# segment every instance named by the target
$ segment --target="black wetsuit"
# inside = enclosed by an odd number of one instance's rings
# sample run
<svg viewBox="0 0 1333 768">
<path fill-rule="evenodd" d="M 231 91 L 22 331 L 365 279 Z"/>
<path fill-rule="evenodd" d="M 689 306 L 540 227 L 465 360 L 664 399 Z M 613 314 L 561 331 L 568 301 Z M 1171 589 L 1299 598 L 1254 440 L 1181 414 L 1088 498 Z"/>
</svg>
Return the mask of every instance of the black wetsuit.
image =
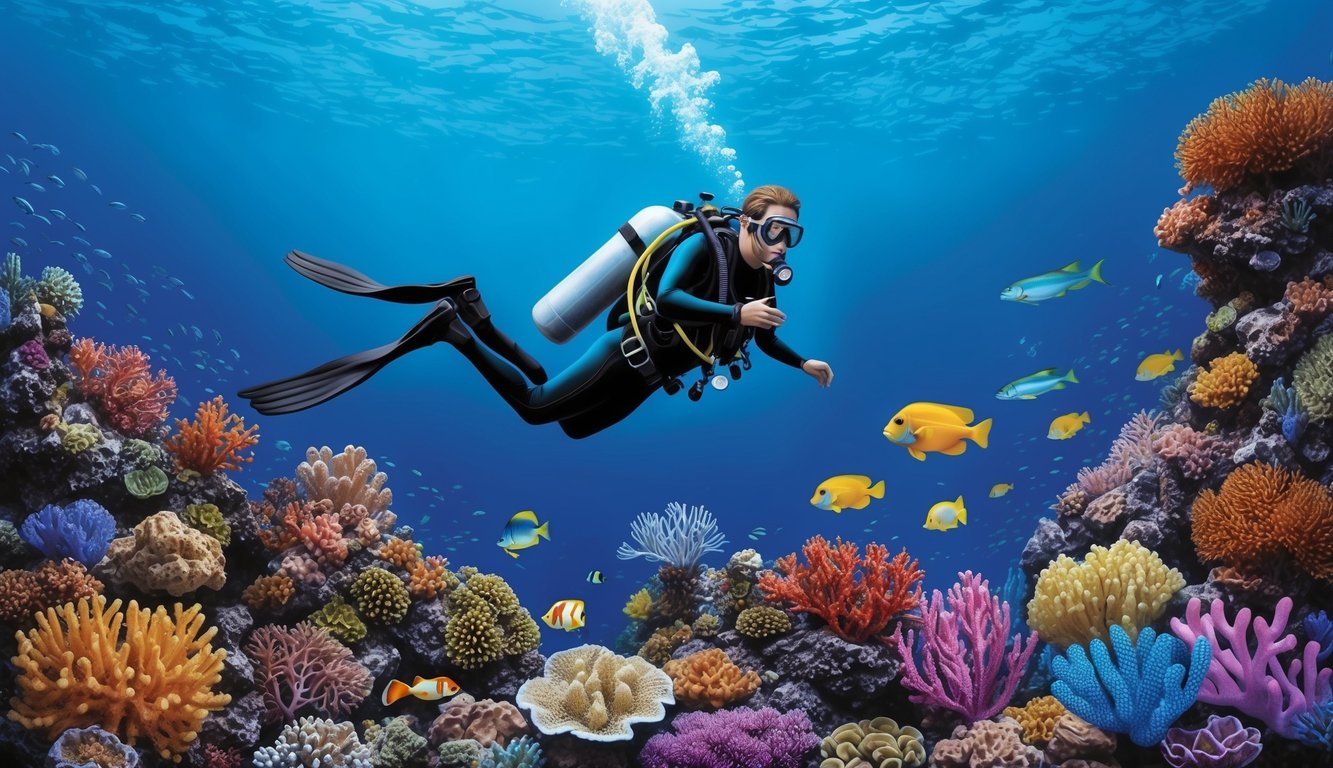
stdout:
<svg viewBox="0 0 1333 768">
<path fill-rule="evenodd" d="M 632 367 L 622 352 L 621 343 L 627 332 L 623 325 L 604 332 L 577 361 L 542 385 L 532 386 L 513 365 L 476 340 L 457 346 L 523 420 L 536 425 L 558 421 L 569 437 L 580 438 L 594 434 L 624 419 L 661 386 L 661 381 L 650 381 L 640 370 Z M 656 289 L 657 327 L 664 330 L 679 322 L 700 349 L 706 349 L 713 331 L 738 327 L 740 304 L 774 295 L 771 277 L 765 268 L 751 269 L 741 257 L 736 237 L 719 232 L 729 266 L 729 303 L 717 303 L 717 262 L 702 233 L 693 234 L 678 245 L 669 260 Z M 703 362 L 677 338 L 672 344 L 654 350 L 652 360 L 662 378 L 680 377 Z M 799 368 L 806 361 L 777 337 L 773 329 L 753 329 L 756 346 L 777 361 Z M 650 332 L 640 321 L 642 332 Z"/>
</svg>

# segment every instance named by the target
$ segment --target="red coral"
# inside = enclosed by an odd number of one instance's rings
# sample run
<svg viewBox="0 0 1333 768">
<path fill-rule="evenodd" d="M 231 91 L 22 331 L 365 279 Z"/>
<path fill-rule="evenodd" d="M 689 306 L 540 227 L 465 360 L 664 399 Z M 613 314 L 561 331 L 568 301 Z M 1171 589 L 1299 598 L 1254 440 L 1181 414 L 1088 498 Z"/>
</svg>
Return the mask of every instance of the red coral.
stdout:
<svg viewBox="0 0 1333 768">
<path fill-rule="evenodd" d="M 201 768 L 238 768 L 242 765 L 243 757 L 240 751 L 236 748 L 230 748 L 224 749 L 213 744 L 206 744 L 203 749 Z"/>
<path fill-rule="evenodd" d="M 851 642 L 862 643 L 881 632 L 897 614 L 920 606 L 922 592 L 919 584 L 912 586 L 925 577 L 916 560 L 910 560 L 905 548 L 898 556 L 889 561 L 886 546 L 874 543 L 867 544 L 863 558 L 856 545 L 837 538 L 833 546 L 820 535 L 806 541 L 802 551 L 809 564 L 797 564 L 795 552 L 776 561 L 777 569 L 782 575 L 769 571 L 761 573 L 759 585 L 769 600 L 790 602 L 794 611 L 812 614 L 824 620 L 835 634 Z"/>
<path fill-rule="evenodd" d="M 303 621 L 292 628 L 272 625 L 261 626 L 250 635 L 245 651 L 255 664 L 256 683 L 260 688 L 269 722 L 294 723 L 299 712 L 309 707 L 322 715 L 337 718 L 355 709 L 370 692 L 372 679 L 368 670 L 355 659 L 349 649 L 330 636 L 324 628 Z"/>
<path fill-rule="evenodd" d="M 80 377 L 77 382 L 80 391 L 94 404 L 117 430 L 130 437 L 143 438 L 154 434 L 167 419 L 168 409 L 177 397 L 177 386 L 163 369 L 152 375 L 148 356 L 133 345 L 122 348 L 96 343 L 88 338 L 80 338 L 70 349 L 70 361 Z"/>
<path fill-rule="evenodd" d="M 209 402 L 200 403 L 194 422 L 176 419 L 177 434 L 166 441 L 165 446 L 174 456 L 178 470 L 193 470 L 206 477 L 219 469 L 239 470 L 239 463 L 250 463 L 253 459 L 252 455 L 243 456 L 241 452 L 258 444 L 257 426 L 246 427 L 243 417 L 228 413 L 228 407 L 220 395 Z"/>
</svg>

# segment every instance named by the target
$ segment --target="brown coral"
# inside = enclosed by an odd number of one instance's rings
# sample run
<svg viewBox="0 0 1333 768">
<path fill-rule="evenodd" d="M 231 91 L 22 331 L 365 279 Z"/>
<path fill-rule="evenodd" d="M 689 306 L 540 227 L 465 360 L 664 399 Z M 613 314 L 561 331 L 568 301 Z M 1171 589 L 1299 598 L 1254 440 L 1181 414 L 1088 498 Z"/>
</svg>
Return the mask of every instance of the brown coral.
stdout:
<svg viewBox="0 0 1333 768">
<path fill-rule="evenodd" d="M 422 556 L 420 545 L 408 540 L 395 537 L 391 537 L 379 547 L 377 555 L 380 559 L 401 568 L 409 569 L 410 564 L 420 561 Z"/>
<path fill-rule="evenodd" d="M 1070 713 L 1065 713 L 1056 720 L 1049 743 L 1046 748 L 1046 757 L 1053 763 L 1069 765 L 1074 761 L 1080 759 L 1087 761 L 1111 762 L 1110 756 L 1116 752 L 1117 738 L 1114 734 L 1103 731 Z"/>
<path fill-rule="evenodd" d="M 1022 742 L 1023 727 L 1012 718 L 1004 717 L 997 721 L 980 721 L 969 727 L 961 725 L 955 728 L 951 738 L 938 741 L 931 754 L 931 764 L 940 768 L 971 768 L 975 766 L 1003 766 L 1007 768 L 1036 768 L 1044 763 L 1041 751 Z"/>
<path fill-rule="evenodd" d="M 674 680 L 674 691 L 677 703 L 685 707 L 719 709 L 730 703 L 747 698 L 759 688 L 761 681 L 757 673 L 740 669 L 722 649 L 713 648 L 667 662 L 662 669 Z"/>
<path fill-rule="evenodd" d="M 1266 464 L 1258 463 L 1243 466 L 1228 476 L 1219 491 L 1205 490 L 1195 501 L 1192 512 L 1194 543 L 1201 560 L 1221 560 L 1250 572 L 1261 572 L 1268 560 L 1283 552 L 1289 553 L 1307 573 L 1318 579 L 1333 579 L 1333 497 L 1318 481 Z"/>
<path fill-rule="evenodd" d="M 295 592 L 294 582 L 285 572 L 273 575 L 259 577 L 242 592 L 242 599 L 253 611 L 272 610 L 285 605 Z"/>
<path fill-rule="evenodd" d="M 1209 221 L 1213 213 L 1214 196 L 1204 194 L 1192 198 L 1179 200 L 1169 208 L 1165 208 L 1154 229 L 1161 247 L 1179 251 L 1192 243 L 1199 232 Z"/>
<path fill-rule="evenodd" d="M 216 538 L 188 526 L 174 512 L 163 511 L 146 518 L 137 525 L 130 536 L 114 539 L 110 544 L 103 565 L 113 583 L 130 584 L 144 591 L 164 591 L 173 596 L 179 596 L 203 587 L 219 590 L 226 581 L 225 561 L 220 544 Z"/>
<path fill-rule="evenodd" d="M 1022 707 L 1009 707 L 1004 709 L 1003 714 L 1016 720 L 1022 726 L 1024 743 L 1044 746 L 1051 739 L 1056 723 L 1067 711 L 1056 697 L 1048 695 L 1032 699 Z"/>
<path fill-rule="evenodd" d="M 505 748 L 511 740 L 531 731 L 521 711 L 513 704 L 507 701 L 496 701 L 488 698 L 477 701 L 470 694 L 463 693 L 454 697 L 442 709 L 441 713 L 430 725 L 427 736 L 429 744 L 434 747 L 446 742 L 467 739 L 475 740 L 485 749 L 496 743 Z"/>
<path fill-rule="evenodd" d="M 1182 132 L 1175 155 L 1182 178 L 1187 182 L 1187 189 L 1207 185 L 1221 192 L 1254 177 L 1296 169 L 1320 178 L 1333 158 L 1333 85 L 1310 77 L 1296 87 L 1264 78 L 1253 83 L 1247 90 L 1215 99 L 1205 114 L 1195 117 Z"/>
<path fill-rule="evenodd" d="M 67 558 L 59 562 L 44 561 L 35 572 L 19 569 L 0 572 L 0 622 L 4 622 L 31 626 L 35 613 L 44 611 L 48 608 L 101 593 L 103 586 L 102 582 L 90 575 L 84 566 L 77 561 Z"/>
<path fill-rule="evenodd" d="M 692 628 L 688 625 L 684 625 L 678 622 L 675 626 L 657 629 L 640 648 L 637 655 L 647 660 L 655 666 L 660 667 L 670 660 L 675 649 L 692 639 Z"/>
<path fill-rule="evenodd" d="M 1110 525 L 1115 523 L 1123 517 L 1127 510 L 1127 494 L 1121 489 L 1117 488 L 1099 497 L 1090 503 L 1084 512 L 1084 518 L 1102 525 Z"/>
<path fill-rule="evenodd" d="M 1285 290 L 1284 297 L 1302 323 L 1312 326 L 1316 325 L 1333 311 L 1333 275 L 1327 275 L 1319 282 L 1308 276 L 1297 282 L 1289 282 Z"/>
<path fill-rule="evenodd" d="M 1210 370 L 1200 372 L 1189 388 L 1190 397 L 1197 404 L 1209 407 L 1222 408 L 1229 408 L 1242 402 L 1248 394 L 1251 386 L 1259 375 L 1257 366 L 1241 352 L 1235 352 L 1212 361 Z"/>
</svg>

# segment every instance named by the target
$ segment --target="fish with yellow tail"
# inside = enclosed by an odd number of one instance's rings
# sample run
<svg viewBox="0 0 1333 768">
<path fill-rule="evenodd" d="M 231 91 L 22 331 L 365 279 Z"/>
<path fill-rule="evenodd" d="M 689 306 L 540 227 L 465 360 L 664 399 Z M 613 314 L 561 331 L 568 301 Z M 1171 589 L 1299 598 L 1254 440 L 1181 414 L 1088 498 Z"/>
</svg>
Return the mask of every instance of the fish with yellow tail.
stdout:
<svg viewBox="0 0 1333 768">
<path fill-rule="evenodd" d="M 1000 296 L 1002 300 L 1028 304 L 1034 304 L 1048 299 L 1065 297 L 1069 291 L 1081 289 L 1090 285 L 1093 281 L 1105 283 L 1100 272 L 1104 259 L 1096 262 L 1089 270 L 1083 271 L 1078 260 L 1058 270 L 1054 270 L 1019 280 L 1003 289 Z"/>
<path fill-rule="evenodd" d="M 1034 373 L 1011 382 L 997 391 L 996 398 L 1003 400 L 1031 400 L 1042 394 L 1056 390 L 1065 389 L 1066 383 L 1080 383 L 1072 369 L 1062 377 L 1055 368 L 1048 368 Z"/>
<path fill-rule="evenodd" d="M 517 513 L 510 518 L 497 545 L 504 549 L 511 557 L 518 558 L 517 550 L 524 549 L 535 546 L 539 543 L 539 537 L 550 540 L 548 529 L 549 522 L 539 524 L 535 513 L 529 509 Z"/>
<path fill-rule="evenodd" d="M 968 425 L 975 417 L 972 410 L 956 406 L 925 402 L 916 402 L 908 405 L 896 413 L 883 430 L 885 437 L 895 444 L 903 446 L 913 458 L 924 462 L 926 452 L 936 452 L 952 456 L 960 455 L 966 451 L 966 440 L 971 440 L 982 448 L 987 448 L 992 419 L 988 418 L 974 425 Z"/>
<path fill-rule="evenodd" d="M 1138 366 L 1135 377 L 1137 381 L 1148 381 L 1156 379 L 1174 370 L 1174 363 L 1183 359 L 1182 351 L 1178 349 L 1173 352 L 1166 352 L 1148 355 Z"/>
<path fill-rule="evenodd" d="M 568 631 L 576 630 L 585 626 L 585 605 L 583 600 L 573 599 L 566 599 L 555 602 L 541 618 L 551 629 L 562 629 Z"/>
<path fill-rule="evenodd" d="M 1011 484 L 1005 483 L 997 483 L 990 489 L 989 498 L 998 498 L 1005 495 L 1015 487 Z"/>
<path fill-rule="evenodd" d="M 388 706 L 399 700 L 408 696 L 412 696 L 425 701 L 433 701 L 453 696 L 460 692 L 460 686 L 449 677 L 442 676 L 428 679 L 416 676 L 411 685 L 396 679 L 392 679 L 382 692 L 382 705 Z"/>
<path fill-rule="evenodd" d="M 809 503 L 820 509 L 829 510 L 839 514 L 845 508 L 862 509 L 869 505 L 871 498 L 882 499 L 884 495 L 884 480 L 872 484 L 870 477 L 861 475 L 839 475 L 827 479 L 818 485 Z"/>
<path fill-rule="evenodd" d="M 1081 413 L 1075 412 L 1056 417 L 1051 423 L 1048 432 L 1048 439 L 1063 440 L 1068 439 L 1081 430 L 1083 425 L 1090 422 L 1090 415 L 1086 412 Z"/>
<path fill-rule="evenodd" d="M 933 505 L 928 512 L 923 528 L 940 531 L 948 531 L 960 525 L 967 525 L 967 511 L 964 505 L 963 497 L 960 495 L 957 499 L 950 501 L 942 501 Z"/>
</svg>

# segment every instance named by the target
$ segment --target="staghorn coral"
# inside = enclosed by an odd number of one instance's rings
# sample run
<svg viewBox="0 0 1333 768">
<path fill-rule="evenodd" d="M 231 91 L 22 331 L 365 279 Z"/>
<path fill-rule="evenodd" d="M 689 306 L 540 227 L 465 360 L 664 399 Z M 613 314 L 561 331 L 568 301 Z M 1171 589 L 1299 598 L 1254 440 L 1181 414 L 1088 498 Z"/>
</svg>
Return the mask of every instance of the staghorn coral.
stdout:
<svg viewBox="0 0 1333 768">
<path fill-rule="evenodd" d="M 759 688 L 761 682 L 757 673 L 740 669 L 722 649 L 712 648 L 682 658 L 666 662 L 662 669 L 674 680 L 674 691 L 677 703 L 684 707 L 698 709 L 708 708 L 717 709 L 750 696 Z"/>
<path fill-rule="evenodd" d="M 318 712 L 337 716 L 345 714 L 356 708 L 371 690 L 372 678 L 368 670 L 355 659 L 351 652 L 324 629 L 307 622 L 301 622 L 290 628 L 266 624 L 254 630 L 245 645 L 245 653 L 254 662 L 256 687 L 262 692 L 268 722 L 287 723 L 295 721 L 301 710 L 311 706 Z"/>
<path fill-rule="evenodd" d="M 143 591 L 164 591 L 173 596 L 179 596 L 203 587 L 220 590 L 226 582 L 225 561 L 218 539 L 189 527 L 173 512 L 163 511 L 146 518 L 136 526 L 130 536 L 115 539 L 110 543 L 105 560 L 101 565 L 114 584 L 129 584 Z"/>
<path fill-rule="evenodd" d="M 1333 578 L 1333 497 L 1319 482 L 1267 464 L 1257 463 L 1243 466 L 1228 475 L 1219 491 L 1205 490 L 1196 498 L 1192 511 L 1192 538 L 1201 560 L 1222 560 L 1250 572 L 1256 572 L 1281 552 L 1289 553 L 1307 573 L 1318 579 Z"/>
<path fill-rule="evenodd" d="M 219 470 L 240 470 L 240 464 L 253 462 L 253 456 L 242 453 L 258 443 L 257 425 L 246 428 L 244 417 L 229 413 L 224 399 L 219 394 L 212 401 L 200 403 L 192 423 L 180 418 L 175 421 L 177 432 L 165 442 L 164 447 L 174 458 L 177 469 L 181 471 L 190 470 L 205 477 Z"/>
<path fill-rule="evenodd" d="M 1248 394 L 1251 386 L 1258 377 L 1258 367 L 1242 353 L 1235 352 L 1212 361 L 1209 370 L 1201 371 L 1189 388 L 1189 394 L 1192 401 L 1203 406 L 1219 408 L 1230 408 L 1242 402 Z"/>
<path fill-rule="evenodd" d="M 286 725 L 273 745 L 262 747 L 254 753 L 252 768 L 293 768 L 297 766 L 304 768 L 372 768 L 374 756 L 370 747 L 361 743 L 351 722 L 338 723 L 324 718 L 302 717 L 299 722 Z"/>
<path fill-rule="evenodd" d="M 1118 540 L 1109 548 L 1094 545 L 1081 564 L 1062 554 L 1045 568 L 1038 577 L 1033 598 L 1028 605 L 1028 623 L 1045 642 L 1061 646 L 1085 644 L 1095 638 L 1105 639 L 1111 626 L 1122 626 L 1133 639 L 1139 629 L 1148 625 L 1159 617 L 1174 594 L 1186 585 L 1184 579 L 1176 569 L 1167 567 L 1157 555 L 1136 542 Z"/>
<path fill-rule="evenodd" d="M 1295 368 L 1293 376 L 1293 384 L 1300 401 L 1312 420 L 1319 421 L 1333 419 L 1333 334 L 1325 334 L 1301 357 Z"/>
<path fill-rule="evenodd" d="M 177 763 L 196 738 L 205 716 L 229 704 L 231 696 L 212 691 L 220 679 L 226 652 L 211 645 L 216 628 L 201 631 L 205 621 L 198 604 L 186 609 L 177 603 L 171 613 L 159 606 L 152 612 L 132 600 L 122 613 L 122 602 L 97 595 L 39 613 L 36 628 L 17 634 L 18 648 L 13 663 L 19 668 L 18 695 L 11 699 L 10 719 L 51 739 L 67 729 L 99 724 L 131 745 L 145 738 L 160 757 Z"/>
<path fill-rule="evenodd" d="M 177 390 L 174 380 L 161 369 L 153 376 L 148 356 L 133 345 L 119 349 L 83 338 L 72 344 L 69 354 L 72 366 L 78 375 L 76 380 L 79 389 L 117 430 L 130 437 L 141 438 L 155 436 L 167 419 L 169 406 L 175 401 Z"/>
<path fill-rule="evenodd" d="M 916 768 L 926 763 L 925 738 L 917 728 L 900 725 L 890 717 L 878 717 L 873 719 L 843 724 L 820 742 L 820 755 L 823 759 L 818 768 Z"/>
<path fill-rule="evenodd" d="M 1181 176 L 1187 183 L 1186 189 L 1208 185 L 1220 192 L 1265 175 L 1293 170 L 1320 178 L 1333 160 L 1333 85 L 1310 78 L 1295 86 L 1261 77 L 1246 90 L 1215 99 L 1204 114 L 1193 118 L 1181 134 L 1175 155 Z"/>
<path fill-rule="evenodd" d="M 280 573 L 274 575 L 257 577 L 255 581 L 242 592 L 242 599 L 253 612 L 274 610 L 286 604 L 295 592 L 294 584 L 291 578 L 285 574 Z"/>
<path fill-rule="evenodd" d="M 307 449 L 307 459 L 297 467 L 297 477 L 306 490 L 307 497 L 313 501 L 326 499 L 332 502 L 332 510 L 342 510 L 345 505 L 365 507 L 370 517 L 381 520 L 392 502 L 392 491 L 384 486 L 388 475 L 377 471 L 376 463 L 368 458 L 365 448 L 347 445 L 342 453 L 335 456 L 327 445 L 317 450 L 312 446 Z M 384 524 L 392 527 L 392 519 Z"/>
<path fill-rule="evenodd" d="M 370 567 L 357 576 L 351 587 L 351 592 L 361 615 L 371 622 L 382 624 L 395 624 L 401 621 L 410 607 L 410 596 L 402 580 L 391 572 L 379 567 Z"/>
<path fill-rule="evenodd" d="M 567 733 L 591 741 L 617 741 L 633 739 L 632 725 L 639 722 L 659 722 L 665 715 L 665 705 L 674 703 L 673 682 L 666 673 L 638 657 L 622 657 L 602 646 L 585 645 L 557 652 L 548 657 L 542 676 L 527 681 L 516 691 L 517 706 L 530 712 L 532 724 L 545 735 Z"/>
<path fill-rule="evenodd" d="M 1032 699 L 1022 707 L 1007 707 L 1002 711 L 1005 716 L 1015 719 L 1023 727 L 1023 743 L 1044 746 L 1052 737 L 1056 723 L 1067 711 L 1056 697 L 1047 695 Z"/>
<path fill-rule="evenodd" d="M 1154 232 L 1161 247 L 1179 251 L 1194 243 L 1195 238 L 1206 226 L 1212 217 L 1215 198 L 1211 195 L 1203 194 L 1191 198 L 1179 200 L 1169 208 L 1165 208 L 1154 228 Z"/>
<path fill-rule="evenodd" d="M 924 576 L 916 560 L 909 560 L 906 549 L 890 561 L 885 546 L 874 543 L 867 544 L 863 557 L 854 543 L 842 541 L 839 536 L 832 546 L 820 535 L 806 541 L 802 551 L 808 564 L 797 564 L 795 552 L 776 561 L 777 573 L 767 570 L 760 575 L 759 587 L 771 602 L 790 602 L 794 611 L 812 614 L 824 620 L 835 634 L 853 643 L 863 643 L 881 632 L 896 615 L 916 608 L 921 602 L 921 588 L 917 584 Z"/>
</svg>

